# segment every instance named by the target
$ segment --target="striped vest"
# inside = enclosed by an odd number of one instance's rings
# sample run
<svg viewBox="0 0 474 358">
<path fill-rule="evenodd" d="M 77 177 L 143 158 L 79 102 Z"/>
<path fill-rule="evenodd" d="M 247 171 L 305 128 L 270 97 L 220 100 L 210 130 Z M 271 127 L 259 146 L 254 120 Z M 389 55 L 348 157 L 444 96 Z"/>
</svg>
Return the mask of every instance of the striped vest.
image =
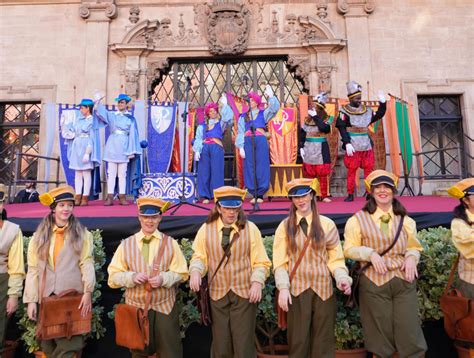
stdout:
<svg viewBox="0 0 474 358">
<path fill-rule="evenodd" d="M 17 238 L 20 228 L 18 225 L 8 221 L 4 221 L 3 226 L 0 230 L 0 273 L 8 273 L 8 258 L 10 249 L 15 239 Z"/>
<path fill-rule="evenodd" d="M 324 301 L 331 297 L 333 293 L 333 286 L 331 274 L 327 266 L 328 260 L 328 256 L 327 249 L 331 249 L 335 247 L 339 244 L 339 236 L 337 230 L 333 230 L 329 233 L 325 232 L 325 244 L 321 247 L 315 249 L 311 243 L 307 249 L 300 264 L 297 269 L 294 277 L 291 282 L 291 295 L 296 296 L 310 288 Z M 295 238 L 297 247 L 296 253 L 289 250 L 289 274 L 291 273 L 307 238 L 301 230 L 298 230 Z M 285 226 L 287 220 L 285 218 Z"/>
<path fill-rule="evenodd" d="M 125 260 L 130 271 L 135 272 L 145 272 L 149 275 L 152 274 L 154 267 L 146 263 L 136 241 L 135 234 L 123 241 L 124 255 Z M 168 288 L 161 287 L 152 289 L 152 294 L 150 308 L 151 309 L 164 314 L 169 314 L 174 306 L 176 295 L 176 287 Z M 147 292 L 144 285 L 139 285 L 132 288 L 126 288 L 125 295 L 125 303 L 144 309 L 145 305 Z M 160 262 L 158 272 L 167 272 L 172 260 L 173 254 L 172 238 L 168 237 L 168 241 L 164 251 L 163 256 Z"/>
<path fill-rule="evenodd" d="M 474 284 L 474 259 L 468 259 L 466 258 L 461 254 L 459 262 L 458 270 L 458 274 L 460 278 L 462 280 L 471 284 Z"/>
<path fill-rule="evenodd" d="M 385 235 L 371 217 L 369 213 L 361 210 L 355 214 L 360 225 L 362 238 L 362 246 L 373 248 L 379 254 L 391 245 L 395 237 L 401 217 L 396 215 L 391 225 L 392 230 L 389 236 Z M 400 236 L 393 248 L 382 257 L 389 272 L 383 275 L 376 272 L 373 266 L 370 266 L 364 273 L 375 285 L 380 286 L 388 282 L 396 276 L 404 280 L 404 275 L 400 269 L 404 262 L 408 238 L 404 229 L 402 229 Z"/>
<path fill-rule="evenodd" d="M 248 222 L 244 229 L 239 232 L 239 237 L 233 244 L 230 251 L 230 256 L 227 261 L 222 264 L 213 280 L 209 289 L 211 299 L 217 301 L 226 295 L 231 290 L 237 295 L 248 300 L 248 294 L 251 284 L 251 278 L 252 270 L 250 258 L 250 254 L 251 240 Z M 207 232 L 206 245 L 208 264 L 208 277 L 210 280 L 224 254 L 221 243 L 222 239 L 222 232 L 218 232 L 216 221 L 206 225 Z M 236 232 L 231 235 L 232 240 Z"/>
</svg>

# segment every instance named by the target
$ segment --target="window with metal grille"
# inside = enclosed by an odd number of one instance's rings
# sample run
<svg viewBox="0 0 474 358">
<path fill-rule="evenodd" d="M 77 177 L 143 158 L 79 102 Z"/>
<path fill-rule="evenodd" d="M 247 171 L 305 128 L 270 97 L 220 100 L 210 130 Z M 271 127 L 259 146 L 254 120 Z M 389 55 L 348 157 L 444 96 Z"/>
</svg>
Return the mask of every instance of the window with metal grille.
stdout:
<svg viewBox="0 0 474 358">
<path fill-rule="evenodd" d="M 421 135 L 425 174 L 427 179 L 455 179 L 465 175 L 463 139 L 462 117 L 460 107 L 459 96 L 443 96 L 418 96 L 418 104 Z"/>
<path fill-rule="evenodd" d="M 39 155 L 39 136 L 41 105 L 39 102 L 35 103 L 16 102 L 14 103 L 0 103 L 0 182 L 7 184 L 12 183 L 14 177 L 17 152 Z M 17 179 L 37 178 L 38 163 L 36 158 L 24 156 L 19 164 L 19 176 Z"/>
</svg>

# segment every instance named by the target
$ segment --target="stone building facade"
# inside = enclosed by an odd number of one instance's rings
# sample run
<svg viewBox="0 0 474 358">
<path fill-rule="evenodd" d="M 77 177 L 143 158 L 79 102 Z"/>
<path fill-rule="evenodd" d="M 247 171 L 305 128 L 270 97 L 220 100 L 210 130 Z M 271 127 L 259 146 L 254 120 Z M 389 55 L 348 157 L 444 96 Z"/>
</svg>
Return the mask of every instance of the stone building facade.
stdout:
<svg viewBox="0 0 474 358">
<path fill-rule="evenodd" d="M 288 73 L 310 94 L 324 89 L 333 97 L 346 97 L 346 80 L 356 80 L 364 86 L 363 99 L 375 99 L 379 89 L 414 103 L 419 119 L 425 150 L 442 149 L 448 144 L 461 147 L 458 167 L 446 168 L 454 154 L 435 152 L 425 157 L 428 166 L 436 162 L 431 179 L 424 184 L 426 194 L 438 187 L 446 187 L 458 174 L 471 175 L 474 171 L 474 110 L 474 6 L 471 0 L 301 0 L 297 1 L 241 0 L 188 1 L 116 0 L 91 1 L 65 0 L 3 0 L 0 5 L 0 104 L 35 103 L 44 111 L 44 103 L 77 103 L 82 97 L 92 97 L 95 90 L 105 93 L 108 104 L 112 102 L 117 93 L 126 92 L 141 101 L 154 96 L 154 85 L 174 71 L 174 63 L 201 62 L 226 62 L 282 60 Z M 37 151 L 44 155 L 46 119 L 43 112 L 39 119 Z M 38 175 L 44 177 L 43 165 L 39 161 Z M 444 125 L 452 126 L 455 121 L 457 126 L 443 132 Z M 9 128 L 4 121 L 0 128 L 5 133 Z M 203 85 L 202 79 L 196 78 L 198 88 Z M 261 87 L 258 78 L 254 78 L 257 89 Z M 444 172 L 440 174 L 439 165 L 445 165 Z M 291 90 L 282 88 L 281 95 Z"/>
</svg>

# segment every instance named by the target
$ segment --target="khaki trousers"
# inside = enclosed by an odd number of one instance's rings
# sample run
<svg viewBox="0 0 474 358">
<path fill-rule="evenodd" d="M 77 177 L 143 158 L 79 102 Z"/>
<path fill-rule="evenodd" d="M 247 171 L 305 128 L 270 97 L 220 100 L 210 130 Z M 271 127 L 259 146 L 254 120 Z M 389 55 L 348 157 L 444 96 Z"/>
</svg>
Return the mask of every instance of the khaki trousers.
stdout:
<svg viewBox="0 0 474 358">
<path fill-rule="evenodd" d="M 47 358 L 74 358 L 76 354 L 82 350 L 84 346 L 84 336 L 82 335 L 71 336 L 71 339 L 64 338 L 48 340 L 42 340 L 40 345 L 43 352 Z"/>
<path fill-rule="evenodd" d="M 252 304 L 246 299 L 240 297 L 230 290 L 224 297 L 216 301 L 211 299 L 210 307 L 211 309 L 211 316 L 213 321 L 212 328 L 212 333 L 211 358 L 251 358 L 256 357 L 255 335 L 256 325 L 257 304 Z"/>
<path fill-rule="evenodd" d="M 153 310 L 149 310 L 148 315 L 150 327 L 150 342 L 147 351 L 131 350 L 132 358 L 145 358 L 156 353 L 159 358 L 181 358 L 183 355 L 182 343 L 180 333 L 178 305 L 176 303 L 169 315 L 164 314 Z"/>
<path fill-rule="evenodd" d="M 458 282 L 458 287 L 462 295 L 467 298 L 474 299 L 474 284 L 467 282 L 461 279 L 459 279 Z"/>
<path fill-rule="evenodd" d="M 336 300 L 334 294 L 324 302 L 312 289 L 308 289 L 296 297 L 292 296 L 292 303 L 289 307 L 287 318 L 288 322 L 287 334 L 289 346 L 289 357 L 294 358 L 304 358 L 309 357 L 318 358 L 335 357 L 335 338 L 334 333 L 336 317 Z"/>
<path fill-rule="evenodd" d="M 415 281 L 411 283 L 396 277 L 381 286 L 377 286 L 362 274 L 359 289 L 360 310 L 365 346 L 367 350 L 382 358 L 390 358 L 397 351 L 400 358 L 415 357 L 423 357 L 427 347 L 421 328 L 418 312 L 416 285 Z"/>
<path fill-rule="evenodd" d="M 8 281 L 9 277 L 8 273 L 2 273 L 0 276 L 0 348 L 1 350 L 4 346 L 5 337 L 8 319 L 6 312 L 6 308 L 8 297 L 7 292 L 8 294 Z"/>
</svg>

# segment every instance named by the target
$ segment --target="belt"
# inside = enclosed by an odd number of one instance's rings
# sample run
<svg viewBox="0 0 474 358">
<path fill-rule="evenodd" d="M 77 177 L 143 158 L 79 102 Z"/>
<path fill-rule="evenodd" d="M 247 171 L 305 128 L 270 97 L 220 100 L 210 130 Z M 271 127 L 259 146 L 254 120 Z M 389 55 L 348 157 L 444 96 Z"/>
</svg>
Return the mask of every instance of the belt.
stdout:
<svg viewBox="0 0 474 358">
<path fill-rule="evenodd" d="M 367 134 L 368 132 L 368 128 L 366 127 L 348 127 L 347 130 L 347 132 L 352 133 L 363 133 Z"/>
<path fill-rule="evenodd" d="M 255 131 L 255 135 L 258 136 L 264 135 L 265 136 L 266 134 L 264 129 L 262 128 L 256 128 Z M 252 136 L 252 132 L 253 131 L 249 130 L 245 132 L 245 136 Z"/>
<path fill-rule="evenodd" d="M 324 137 L 306 137 L 306 142 L 325 142 L 328 140 Z"/>
<path fill-rule="evenodd" d="M 78 137 L 83 138 L 89 138 L 90 137 L 89 134 L 83 133 L 82 133 L 78 135 Z"/>
<path fill-rule="evenodd" d="M 115 129 L 113 132 L 113 134 L 128 135 L 129 133 L 130 132 L 118 129 Z"/>
<path fill-rule="evenodd" d="M 204 140 L 204 144 L 216 144 L 221 146 L 222 148 L 223 146 L 222 141 L 220 139 L 216 138 L 208 138 Z"/>
<path fill-rule="evenodd" d="M 362 133 L 348 132 L 349 136 L 367 136 L 370 134 L 366 133 Z"/>
</svg>

